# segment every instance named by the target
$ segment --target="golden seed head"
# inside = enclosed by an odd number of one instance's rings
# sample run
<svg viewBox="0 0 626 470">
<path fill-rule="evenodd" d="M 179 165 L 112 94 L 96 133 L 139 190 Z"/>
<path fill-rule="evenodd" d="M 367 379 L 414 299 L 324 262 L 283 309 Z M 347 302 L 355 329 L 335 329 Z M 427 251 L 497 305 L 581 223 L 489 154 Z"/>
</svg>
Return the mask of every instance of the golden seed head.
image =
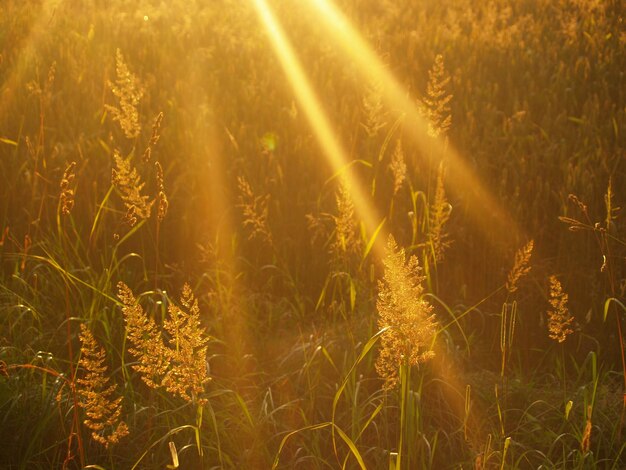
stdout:
<svg viewBox="0 0 626 470">
<path fill-rule="evenodd" d="M 169 315 L 163 326 L 168 335 L 168 345 L 164 344 L 161 332 L 154 320 L 148 317 L 136 300 L 131 290 L 121 282 L 117 285 L 119 290 L 118 296 L 122 300 L 127 336 L 130 345 L 129 352 L 138 359 L 138 364 L 132 368 L 140 373 L 143 381 L 151 388 L 163 387 L 173 395 L 177 395 L 189 402 L 201 404 L 205 404 L 207 399 L 201 398 L 206 383 L 210 380 L 206 364 L 207 346 L 209 339 L 201 325 L 199 307 L 189 285 L 185 284 L 181 298 L 182 308 L 172 304 L 168 308 Z"/>
<path fill-rule="evenodd" d="M 422 298 L 423 291 L 421 269 L 415 256 L 411 256 L 407 263 L 404 249 L 399 249 L 393 237 L 389 235 L 385 257 L 383 261 L 385 270 L 383 280 L 378 283 L 379 289 L 377 308 L 379 315 L 378 325 L 380 329 L 390 327 L 382 334 L 379 356 L 376 362 L 376 370 L 385 381 L 384 388 L 390 389 L 396 386 L 399 380 L 398 372 L 401 365 L 405 364 L 417 366 L 433 357 L 434 353 L 430 348 L 437 328 L 431 305 Z"/>
<path fill-rule="evenodd" d="M 241 208 L 243 216 L 243 224 L 249 231 L 248 240 L 258 239 L 272 246 L 272 237 L 268 221 L 269 203 L 270 198 L 269 194 L 261 196 L 256 196 L 245 176 L 238 177 L 239 197 L 239 202 L 238 206 Z"/>
<path fill-rule="evenodd" d="M 434 65 L 429 72 L 429 80 L 427 86 L 426 96 L 423 101 L 423 112 L 428 122 L 428 134 L 434 137 L 445 136 L 452 124 L 452 119 L 450 105 L 453 96 L 447 92 L 447 87 L 450 81 L 450 77 L 445 69 L 443 55 L 436 55 Z"/>
<path fill-rule="evenodd" d="M 141 182 L 141 178 L 136 169 L 131 165 L 130 158 L 124 159 L 116 149 L 114 152 L 114 162 L 115 166 L 112 171 L 112 183 L 119 189 L 122 199 L 127 210 L 126 219 L 131 226 L 134 226 L 138 219 L 149 219 L 151 210 L 154 200 L 150 201 L 148 196 L 140 194 L 146 184 Z"/>
<path fill-rule="evenodd" d="M 79 404 L 85 411 L 86 417 L 84 425 L 92 431 L 91 435 L 93 439 L 108 448 L 116 443 L 129 433 L 127 425 L 120 418 L 122 410 L 121 404 L 123 397 L 113 398 L 117 387 L 113 384 L 109 384 L 108 369 L 105 363 L 106 359 L 106 354 L 104 350 L 98 343 L 89 329 L 85 324 L 81 324 L 80 339 L 81 343 L 81 357 L 79 361 L 79 366 L 84 372 L 83 376 L 77 379 L 79 400 Z"/>
<path fill-rule="evenodd" d="M 509 293 L 515 292 L 518 288 L 519 281 L 530 272 L 531 268 L 529 264 L 534 246 L 534 241 L 530 240 L 525 246 L 516 252 L 513 266 L 507 276 L 506 288 Z"/>
<path fill-rule="evenodd" d="M 396 146 L 389 165 L 389 169 L 391 170 L 393 177 L 394 184 L 393 191 L 393 195 L 395 196 L 401 188 L 405 180 L 406 180 L 407 168 L 404 157 L 404 155 L 400 139 L 397 139 Z"/>
<path fill-rule="evenodd" d="M 567 306 L 568 298 L 568 294 L 563 291 L 560 281 L 552 274 L 549 279 L 550 283 L 549 303 L 553 307 L 548 312 L 549 322 L 548 320 L 549 337 L 561 343 L 564 342 L 569 334 L 573 333 L 572 326 L 574 319 Z"/>
<path fill-rule="evenodd" d="M 335 224 L 335 235 L 333 243 L 331 244 L 330 251 L 333 256 L 334 261 L 345 261 L 360 251 L 361 245 L 361 240 L 359 234 L 357 220 L 355 216 L 355 210 L 348 182 L 343 178 L 339 185 L 336 195 L 337 215 L 333 217 Z"/>
<path fill-rule="evenodd" d="M 155 162 L 157 185 L 157 217 L 159 222 L 162 222 L 166 216 L 169 205 L 169 202 L 166 195 L 164 185 L 164 181 L 163 170 L 161 164 L 157 161 Z"/>
<path fill-rule="evenodd" d="M 146 315 L 143 309 L 138 303 L 130 289 L 121 281 L 118 285 L 118 296 L 123 304 L 122 310 L 125 322 L 127 339 L 129 343 L 128 351 L 138 360 L 136 364 L 132 366 L 135 371 L 139 372 L 143 381 L 151 388 L 159 388 L 164 376 L 170 365 L 169 356 L 163 342 L 161 334 L 154 320 Z"/>
<path fill-rule="evenodd" d="M 109 105 L 105 105 L 105 109 L 112 114 L 114 121 L 118 121 L 126 137 L 130 139 L 136 138 L 141 133 L 141 128 L 137 107 L 144 93 L 144 91 L 138 79 L 129 69 L 119 48 L 116 52 L 116 79 L 115 84 L 109 83 L 112 92 L 117 99 L 119 107 Z"/>
<path fill-rule="evenodd" d="M 428 236 L 435 262 L 441 262 L 444 258 L 445 250 L 452 244 L 449 239 L 449 235 L 445 230 L 445 226 L 449 219 L 452 211 L 452 207 L 449 203 L 446 196 L 444 184 L 445 174 L 445 169 L 442 162 L 439 166 L 434 200 L 430 207 Z"/>
<path fill-rule="evenodd" d="M 75 199 L 74 201 L 75 191 L 71 186 L 75 178 L 74 170 L 77 162 L 72 161 L 66 168 L 60 183 L 60 199 L 61 213 L 64 215 L 69 215 L 74 205 Z"/>
</svg>

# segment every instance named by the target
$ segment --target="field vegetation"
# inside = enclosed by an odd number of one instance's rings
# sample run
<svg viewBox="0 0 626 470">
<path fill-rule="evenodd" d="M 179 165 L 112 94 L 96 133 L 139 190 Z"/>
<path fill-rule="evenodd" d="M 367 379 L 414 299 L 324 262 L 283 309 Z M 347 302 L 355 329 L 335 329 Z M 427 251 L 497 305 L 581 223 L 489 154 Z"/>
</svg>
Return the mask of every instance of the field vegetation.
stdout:
<svg viewBox="0 0 626 470">
<path fill-rule="evenodd" d="M 0 467 L 8 469 L 256 468 L 522 469 L 533 468 L 618 469 L 626 467 L 626 218 L 619 207 L 626 204 L 626 11 L 623 0 L 194 0 L 161 2 L 154 0 L 2 0 L 0 10 Z"/>
</svg>

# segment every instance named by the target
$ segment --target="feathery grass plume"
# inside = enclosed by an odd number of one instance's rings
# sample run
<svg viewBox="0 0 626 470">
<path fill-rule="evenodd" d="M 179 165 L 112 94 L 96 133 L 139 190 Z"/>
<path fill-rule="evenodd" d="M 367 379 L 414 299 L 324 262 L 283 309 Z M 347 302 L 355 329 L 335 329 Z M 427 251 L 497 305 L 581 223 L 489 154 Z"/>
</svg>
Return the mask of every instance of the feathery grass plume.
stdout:
<svg viewBox="0 0 626 470">
<path fill-rule="evenodd" d="M 429 73 L 429 80 L 427 84 L 426 96 L 423 100 L 423 112 L 428 121 L 428 133 L 433 137 L 445 136 L 451 125 L 452 121 L 451 110 L 449 105 L 453 96 L 446 91 L 450 78 L 445 69 L 443 56 L 439 54 L 435 57 L 435 61 Z"/>
<path fill-rule="evenodd" d="M 70 187 L 75 178 L 74 170 L 77 162 L 72 161 L 66 168 L 60 183 L 60 199 L 61 213 L 64 215 L 69 215 L 74 205 L 74 198 L 75 194 L 74 190 Z"/>
<path fill-rule="evenodd" d="M 428 238 L 432 246 L 435 262 L 441 262 L 444 258 L 445 251 L 451 244 L 448 233 L 445 232 L 444 227 L 449 220 L 452 208 L 447 199 L 444 186 L 445 173 L 445 169 L 442 161 L 439 166 L 435 192 L 435 197 L 429 211 L 429 221 Z"/>
<path fill-rule="evenodd" d="M 506 284 L 506 288 L 509 293 L 515 292 L 518 288 L 519 281 L 530 272 L 531 268 L 529 264 L 535 242 L 531 239 L 525 246 L 516 252 L 513 266 L 508 274 Z"/>
<path fill-rule="evenodd" d="M 169 205 L 166 193 L 165 194 L 164 183 L 163 170 L 160 162 L 156 161 L 155 162 L 157 185 L 157 196 L 156 200 L 157 206 L 157 217 L 159 222 L 162 222 L 166 216 Z"/>
<path fill-rule="evenodd" d="M 151 159 L 152 151 L 154 147 L 158 142 L 160 138 L 160 127 L 164 116 L 163 112 L 160 112 L 155 119 L 152 128 L 152 134 L 148 144 L 143 154 L 142 159 L 144 163 L 148 163 Z"/>
<path fill-rule="evenodd" d="M 340 183 L 336 194 L 337 216 L 332 216 L 335 223 L 335 236 L 330 248 L 331 253 L 336 260 L 345 259 L 351 254 L 355 254 L 359 252 L 361 246 L 357 223 L 355 217 L 355 210 L 348 182 L 343 178 Z"/>
<path fill-rule="evenodd" d="M 171 393 L 177 395 L 189 402 L 196 402 L 202 405 L 206 403 L 206 399 L 200 399 L 199 395 L 204 391 L 204 385 L 211 379 L 208 375 L 206 362 L 208 337 L 201 325 L 198 303 L 193 294 L 189 285 L 185 284 L 182 291 L 181 300 L 184 310 L 175 305 L 170 305 L 168 309 L 169 317 L 164 323 L 164 328 L 169 334 L 169 347 L 170 367 L 161 384 Z"/>
<path fill-rule="evenodd" d="M 400 139 L 396 140 L 396 146 L 389 165 L 389 169 L 391 170 L 393 177 L 394 185 L 393 190 L 394 197 L 401 188 L 403 184 L 406 179 L 407 168 L 404 157 L 402 146 Z"/>
<path fill-rule="evenodd" d="M 92 431 L 91 435 L 93 439 L 108 448 L 116 443 L 129 433 L 126 423 L 120 419 L 122 409 L 121 404 L 123 397 L 113 398 L 116 388 L 115 384 L 110 384 L 107 375 L 107 368 L 105 364 L 106 354 L 104 350 L 98 343 L 89 329 L 85 324 L 81 324 L 80 340 L 81 344 L 81 357 L 78 365 L 85 371 L 84 377 L 76 380 L 79 386 L 78 392 L 80 399 L 80 406 L 85 410 L 86 418 L 83 423 Z"/>
<path fill-rule="evenodd" d="M 399 370 L 402 364 L 418 365 L 433 357 L 434 353 L 430 347 L 437 328 L 431 305 L 421 298 L 423 293 L 421 269 L 415 256 L 411 256 L 406 263 L 405 249 L 399 249 L 392 235 L 390 235 L 387 244 L 385 257 L 383 261 L 385 270 L 383 280 L 378 282 L 379 290 L 377 305 L 379 316 L 378 325 L 380 329 L 390 327 L 381 337 L 381 347 L 376 363 L 376 371 L 385 380 L 384 389 L 392 389 L 399 383 Z"/>
<path fill-rule="evenodd" d="M 125 62 L 121 51 L 117 48 L 116 55 L 116 79 L 115 84 L 108 82 L 112 92 L 118 100 L 119 108 L 111 105 L 105 105 L 105 109 L 112 114 L 114 121 L 118 121 L 126 137 L 130 139 L 136 138 L 140 134 L 141 128 L 137 107 L 144 93 L 144 91 L 138 79 L 129 69 Z"/>
<path fill-rule="evenodd" d="M 363 101 L 366 117 L 366 121 L 363 125 L 369 137 L 373 137 L 377 135 L 379 131 L 387 125 L 387 116 L 384 109 L 382 87 L 382 83 L 379 81 L 372 81 L 368 86 Z"/>
<path fill-rule="evenodd" d="M 549 337 L 561 343 L 564 342 L 569 334 L 573 333 L 571 326 L 574 319 L 567 306 L 568 298 L 568 294 L 563 292 L 561 284 L 554 274 L 549 277 L 550 285 L 549 301 L 552 307 L 548 312 L 549 320 L 548 324 L 549 332 Z"/>
<path fill-rule="evenodd" d="M 268 213 L 269 195 L 261 196 L 255 196 L 250 185 L 244 176 L 238 177 L 239 198 L 239 202 L 238 206 L 242 209 L 244 219 L 242 224 L 249 229 L 249 233 L 248 240 L 258 238 L 270 245 L 272 244 L 271 232 L 268 223 Z"/>
<path fill-rule="evenodd" d="M 130 344 L 128 350 L 139 362 L 131 367 L 140 374 L 143 381 L 151 388 L 161 387 L 163 378 L 170 367 L 170 355 L 162 340 L 161 334 L 154 320 L 149 318 L 138 303 L 131 290 L 122 282 L 118 282 L 118 296 L 123 304 L 122 310 L 124 317 L 127 337 Z"/>
<path fill-rule="evenodd" d="M 127 211 L 125 218 L 131 226 L 134 226 L 138 219 L 149 219 L 151 210 L 154 201 L 148 201 L 149 197 L 140 193 L 146 184 L 141 182 L 141 178 L 136 169 L 131 166 L 130 157 L 124 159 L 116 149 L 114 155 L 115 168 L 112 169 L 112 183 L 118 188 Z"/>
</svg>

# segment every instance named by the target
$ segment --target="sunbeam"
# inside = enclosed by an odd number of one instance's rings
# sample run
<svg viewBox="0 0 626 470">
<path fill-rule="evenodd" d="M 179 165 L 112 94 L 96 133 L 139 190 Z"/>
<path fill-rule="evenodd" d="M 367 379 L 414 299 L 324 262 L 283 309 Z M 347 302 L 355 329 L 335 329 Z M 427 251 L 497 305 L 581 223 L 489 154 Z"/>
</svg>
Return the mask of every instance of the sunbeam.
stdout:
<svg viewBox="0 0 626 470">
<path fill-rule="evenodd" d="M 347 59 L 352 60 L 358 65 L 358 71 L 363 78 L 368 81 L 380 82 L 382 91 L 389 108 L 399 116 L 404 116 L 404 125 L 410 131 L 405 133 L 423 150 L 423 155 L 441 155 L 445 153 L 448 162 L 450 187 L 466 200 L 475 222 L 484 233 L 500 233 L 503 246 L 509 248 L 519 242 L 521 232 L 517 224 L 500 204 L 494 199 L 459 153 L 443 139 L 435 139 L 427 134 L 428 125 L 413 101 L 407 97 L 407 93 L 372 50 L 348 20 L 330 0 L 308 0 L 305 2 L 315 18 L 320 18 L 316 24 L 322 25 L 324 29 L 342 49 Z"/>
<path fill-rule="evenodd" d="M 349 160 L 341 144 L 332 129 L 329 121 L 293 50 L 292 46 L 265 0 L 254 0 L 254 5 L 264 25 L 289 82 L 318 140 L 321 150 L 328 161 L 334 173 L 343 173 L 359 216 L 364 223 L 368 234 L 372 234 L 381 221 L 380 217 L 368 202 L 359 182 L 349 170 Z M 375 252 L 381 257 L 383 251 L 383 245 L 381 241 L 387 239 L 382 232 L 377 238 L 374 247 Z"/>
</svg>

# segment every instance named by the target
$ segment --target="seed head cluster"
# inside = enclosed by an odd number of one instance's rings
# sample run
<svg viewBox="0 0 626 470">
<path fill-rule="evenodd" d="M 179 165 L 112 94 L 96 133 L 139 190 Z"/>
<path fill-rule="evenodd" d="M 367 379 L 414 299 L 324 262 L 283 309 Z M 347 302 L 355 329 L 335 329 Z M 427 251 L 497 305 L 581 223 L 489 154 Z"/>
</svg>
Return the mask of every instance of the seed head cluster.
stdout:
<svg viewBox="0 0 626 470">
<path fill-rule="evenodd" d="M 389 235 L 384 262 L 384 277 L 378 284 L 379 289 L 377 308 L 379 316 L 378 325 L 380 329 L 389 328 L 382 334 L 380 352 L 376 364 L 376 371 L 385 380 L 384 389 L 393 389 L 398 383 L 400 366 L 404 364 L 416 366 L 425 362 L 434 356 L 431 346 L 437 327 L 431 305 L 422 298 L 423 291 L 421 269 L 415 256 L 411 256 L 407 263 L 405 249 L 399 249 L 393 237 Z"/>
</svg>

